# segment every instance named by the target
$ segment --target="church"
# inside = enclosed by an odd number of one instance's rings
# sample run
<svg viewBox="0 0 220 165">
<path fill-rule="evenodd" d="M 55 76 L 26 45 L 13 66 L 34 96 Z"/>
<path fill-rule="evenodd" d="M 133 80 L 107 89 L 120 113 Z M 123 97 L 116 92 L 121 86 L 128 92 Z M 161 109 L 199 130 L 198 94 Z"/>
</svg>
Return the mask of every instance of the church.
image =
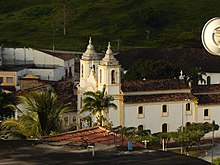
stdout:
<svg viewBox="0 0 220 165">
<path fill-rule="evenodd" d="M 119 126 L 134 127 L 145 130 L 149 129 L 152 133 L 161 132 L 169 132 L 176 131 L 179 127 L 189 125 L 194 122 L 196 123 L 200 122 L 205 123 L 205 122 L 212 123 L 214 120 L 216 124 L 220 124 L 219 112 L 220 106 L 220 84 L 198 86 L 198 88 L 193 89 L 185 82 L 183 73 L 181 71 L 179 78 L 173 79 L 147 80 L 124 82 L 121 81 L 122 74 L 122 70 L 120 63 L 115 57 L 117 54 L 113 53 L 110 43 L 108 43 L 107 49 L 104 55 L 96 52 L 90 37 L 86 51 L 84 52 L 80 61 L 80 82 L 77 88 L 77 101 L 78 123 L 80 123 L 81 119 L 89 114 L 81 113 L 80 112 L 83 106 L 83 94 L 88 91 L 93 91 L 102 90 L 105 85 L 107 94 L 114 97 L 114 102 L 117 106 L 117 110 L 111 109 L 109 110 L 109 114 L 106 115 L 107 119 L 112 122 L 113 127 Z M 220 131 L 215 131 L 216 136 L 220 135 Z M 93 116 L 91 121 L 95 121 L 95 116 Z"/>
</svg>

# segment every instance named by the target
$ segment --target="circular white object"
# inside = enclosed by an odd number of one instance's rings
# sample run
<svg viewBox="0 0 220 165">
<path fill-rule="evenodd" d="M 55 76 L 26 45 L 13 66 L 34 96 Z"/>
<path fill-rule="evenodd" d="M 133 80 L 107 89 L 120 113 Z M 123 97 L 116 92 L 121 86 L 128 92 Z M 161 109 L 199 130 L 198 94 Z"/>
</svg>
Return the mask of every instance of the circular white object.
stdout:
<svg viewBox="0 0 220 165">
<path fill-rule="evenodd" d="M 214 55 L 220 55 L 220 17 L 215 17 L 217 18 L 213 18 L 206 23 L 203 28 L 202 33 L 202 37 L 201 35 L 203 45 L 208 52 Z"/>
</svg>

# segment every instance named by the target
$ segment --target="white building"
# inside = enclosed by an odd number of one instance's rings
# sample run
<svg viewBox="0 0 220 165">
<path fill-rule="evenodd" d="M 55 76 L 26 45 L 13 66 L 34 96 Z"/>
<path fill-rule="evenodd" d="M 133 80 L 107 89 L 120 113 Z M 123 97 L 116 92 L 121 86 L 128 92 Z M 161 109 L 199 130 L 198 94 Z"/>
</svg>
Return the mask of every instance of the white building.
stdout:
<svg viewBox="0 0 220 165">
<path fill-rule="evenodd" d="M 107 94 L 113 96 L 115 100 L 114 101 L 118 108 L 117 110 L 110 109 L 109 113 L 107 116 L 109 120 L 113 122 L 113 126 L 118 126 L 120 125 L 130 127 L 136 127 L 140 129 L 150 129 L 152 133 L 159 132 L 176 131 L 180 126 L 184 125 L 184 126 L 194 122 L 207 122 L 211 123 L 213 120 L 220 125 L 220 118 L 218 117 L 220 114 L 220 101 L 211 102 L 202 104 L 200 97 L 197 97 L 200 93 L 192 93 L 191 87 L 182 80 L 182 74 L 179 79 L 172 79 L 148 81 L 136 81 L 121 83 L 121 67 L 118 61 L 115 59 L 114 54 L 111 49 L 110 42 L 104 56 L 96 52 L 90 38 L 87 48 L 80 61 L 80 83 L 78 86 L 78 94 L 77 92 L 78 102 L 77 107 L 79 118 L 80 119 L 89 114 L 84 113 L 80 114 L 83 106 L 83 94 L 87 91 L 93 91 L 102 90 L 103 86 L 106 85 Z M 220 136 L 220 131 L 216 131 L 216 136 Z M 95 120 L 95 116 L 93 116 L 93 121 Z M 219 92 L 220 94 L 220 87 Z"/>
<path fill-rule="evenodd" d="M 42 80 L 57 81 L 68 78 L 68 79 L 74 77 L 74 58 L 72 55 L 68 54 L 61 54 L 59 55 L 41 51 L 29 48 L 1 48 L 0 46 L 0 57 L 1 61 L 0 65 L 1 69 L 0 76 L 1 82 L 3 85 L 14 86 L 19 86 L 19 79 L 27 74 L 32 74 L 37 76 Z"/>
</svg>

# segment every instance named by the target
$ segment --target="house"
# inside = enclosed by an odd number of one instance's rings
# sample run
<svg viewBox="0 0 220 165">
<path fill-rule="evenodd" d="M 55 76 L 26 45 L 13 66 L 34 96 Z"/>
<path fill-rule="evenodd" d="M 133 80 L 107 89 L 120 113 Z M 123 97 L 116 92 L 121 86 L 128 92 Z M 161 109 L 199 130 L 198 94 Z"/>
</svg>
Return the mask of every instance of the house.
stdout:
<svg viewBox="0 0 220 165">
<path fill-rule="evenodd" d="M 112 121 L 113 127 L 118 126 L 136 127 L 139 129 L 150 129 L 152 133 L 161 132 L 167 132 L 176 131 L 181 126 L 185 126 L 195 122 L 207 122 L 211 123 L 215 119 L 215 123 L 220 125 L 220 118 L 217 117 L 220 115 L 220 106 L 218 102 L 218 87 L 212 87 L 208 85 L 201 86 L 206 92 L 191 88 L 183 79 L 184 76 L 181 71 L 179 78 L 147 81 L 147 80 L 127 82 L 122 83 L 121 81 L 122 69 L 120 63 L 116 58 L 118 55 L 112 52 L 110 42 L 104 55 L 97 53 L 90 38 L 87 48 L 80 61 L 80 82 L 76 89 L 78 89 L 77 94 L 78 100 L 77 104 L 78 118 L 78 122 L 81 128 L 83 126 L 82 121 L 83 118 L 89 115 L 89 113 L 80 113 L 83 107 L 83 94 L 87 91 L 94 91 L 101 90 L 105 86 L 108 95 L 114 96 L 114 102 L 117 106 L 117 110 L 110 109 L 109 114 L 104 114 L 111 123 Z M 220 131 L 216 131 L 215 135 L 220 137 Z M 92 120 L 96 121 L 96 116 L 92 116 Z M 130 61 L 129 56 L 126 56 L 127 60 Z M 210 97 L 210 101 L 205 99 Z"/>
<path fill-rule="evenodd" d="M 27 75 L 27 74 L 31 74 L 39 77 L 39 79 L 44 80 L 52 81 L 69 80 L 74 78 L 74 65 L 75 61 L 72 54 L 68 54 L 60 53 L 58 54 L 29 48 L 6 48 L 0 47 L 0 80 L 2 86 L 15 86 L 19 91 L 19 79 Z"/>
</svg>

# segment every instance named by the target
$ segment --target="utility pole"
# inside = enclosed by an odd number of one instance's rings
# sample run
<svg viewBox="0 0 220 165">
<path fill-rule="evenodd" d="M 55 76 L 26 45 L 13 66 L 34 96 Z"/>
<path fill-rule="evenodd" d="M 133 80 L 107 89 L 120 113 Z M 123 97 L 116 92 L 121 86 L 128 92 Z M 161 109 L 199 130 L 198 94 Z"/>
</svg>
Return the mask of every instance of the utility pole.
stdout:
<svg viewBox="0 0 220 165">
<path fill-rule="evenodd" d="M 213 165 L 213 161 L 214 147 L 214 137 L 215 125 L 215 121 L 213 119 L 212 124 L 212 163 Z"/>
</svg>

